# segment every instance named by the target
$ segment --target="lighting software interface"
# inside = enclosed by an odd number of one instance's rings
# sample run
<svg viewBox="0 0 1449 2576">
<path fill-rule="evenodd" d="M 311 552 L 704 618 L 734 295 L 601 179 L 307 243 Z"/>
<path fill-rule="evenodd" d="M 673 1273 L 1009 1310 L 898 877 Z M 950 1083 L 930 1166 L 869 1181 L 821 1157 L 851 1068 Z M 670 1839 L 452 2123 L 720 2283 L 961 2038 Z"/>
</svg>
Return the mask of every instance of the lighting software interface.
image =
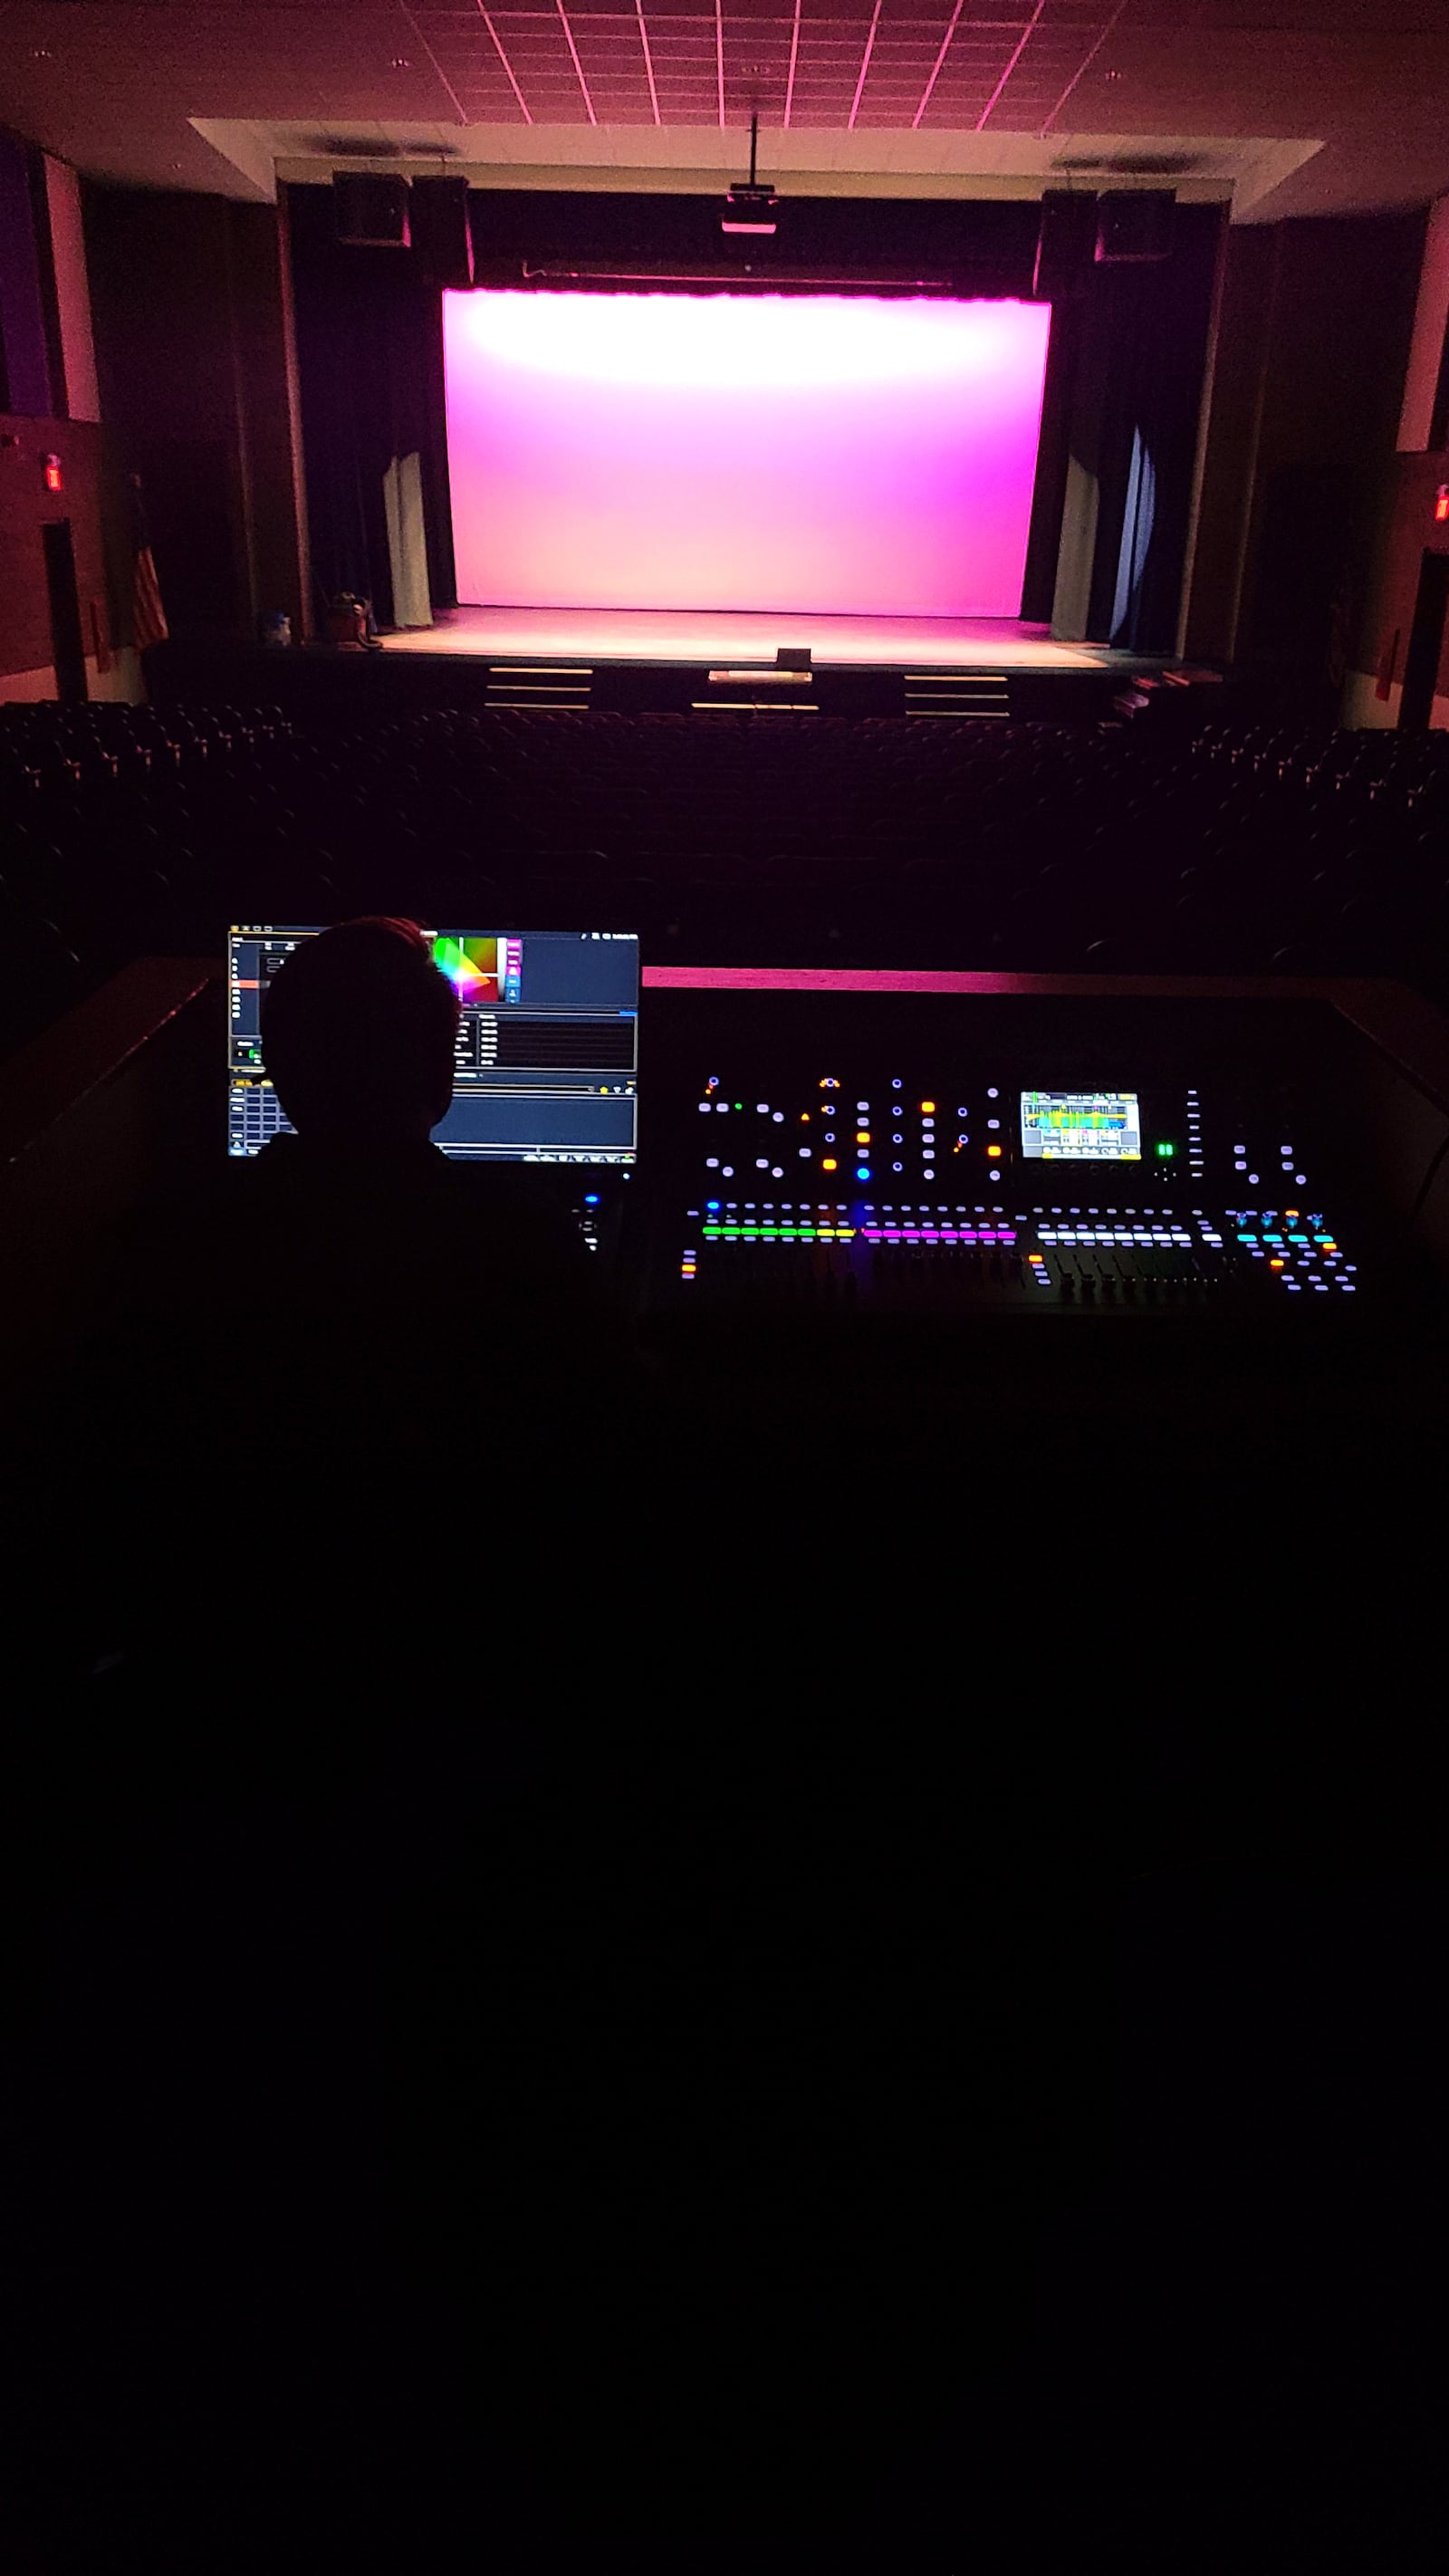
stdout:
<svg viewBox="0 0 1449 2576">
<path fill-rule="evenodd" d="M 455 985 L 461 1005 L 452 1106 L 434 1132 L 435 1144 L 460 1160 L 629 1165 L 637 1158 L 638 936 L 619 932 L 503 933 L 449 930 L 432 934 L 434 961 Z M 228 945 L 228 1153 L 253 1157 L 277 1134 L 291 1131 L 262 1059 L 261 1010 L 268 983 L 302 941 L 317 935 L 320 926 L 249 925 L 231 929 Z M 369 1043 L 365 1015 L 360 1014 L 355 1039 L 360 1057 Z"/>
</svg>

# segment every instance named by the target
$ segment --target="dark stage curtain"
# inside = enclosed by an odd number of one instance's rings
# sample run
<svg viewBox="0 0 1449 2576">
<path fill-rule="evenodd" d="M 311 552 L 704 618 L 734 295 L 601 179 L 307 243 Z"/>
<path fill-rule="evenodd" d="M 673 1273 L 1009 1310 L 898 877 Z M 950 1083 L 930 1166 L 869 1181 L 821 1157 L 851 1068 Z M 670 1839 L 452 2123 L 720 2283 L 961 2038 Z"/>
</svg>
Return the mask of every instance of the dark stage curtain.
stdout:
<svg viewBox="0 0 1449 2576">
<path fill-rule="evenodd" d="M 393 624 L 392 578 L 384 506 L 384 476 L 393 458 L 419 453 L 433 612 L 456 604 L 445 415 L 440 292 L 412 250 L 344 248 L 337 240 L 331 187 L 291 186 L 286 191 L 306 475 L 314 615 L 341 589 L 372 598 L 379 625 Z"/>
<path fill-rule="evenodd" d="M 1108 351 L 1106 396 L 1098 417 L 1097 459 L 1101 509 L 1088 634 L 1124 651 L 1170 654 L 1175 644 L 1216 263 L 1223 219 L 1218 207 L 1177 207 L 1173 254 L 1166 261 L 1099 270 L 1097 325 Z"/>
<path fill-rule="evenodd" d="M 1048 570 L 1045 545 L 1061 532 L 1065 561 L 1079 527 L 1082 543 L 1077 574 L 1057 577 L 1053 630 L 1146 655 L 1171 654 L 1175 643 L 1222 216 L 1217 206 L 1177 206 L 1172 254 L 1159 262 L 1086 267 L 1079 286 L 1055 313 L 1034 534 L 1043 536 L 1029 571 L 1030 613 L 1044 614 Z M 1046 484 L 1065 494 L 1067 514 L 1048 520 Z"/>
</svg>

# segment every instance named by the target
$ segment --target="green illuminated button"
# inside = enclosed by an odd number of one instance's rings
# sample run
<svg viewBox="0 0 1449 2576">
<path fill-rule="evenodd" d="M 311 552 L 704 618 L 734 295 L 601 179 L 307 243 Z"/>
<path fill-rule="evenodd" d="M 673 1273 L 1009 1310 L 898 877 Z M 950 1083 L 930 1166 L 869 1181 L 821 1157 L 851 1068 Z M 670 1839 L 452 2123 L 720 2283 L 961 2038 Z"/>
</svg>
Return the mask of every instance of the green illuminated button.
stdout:
<svg viewBox="0 0 1449 2576">
<path fill-rule="evenodd" d="M 1168 1142 L 1158 1142 L 1154 1150 L 1159 1158 L 1172 1158 L 1175 1154 L 1175 1144 Z"/>
</svg>

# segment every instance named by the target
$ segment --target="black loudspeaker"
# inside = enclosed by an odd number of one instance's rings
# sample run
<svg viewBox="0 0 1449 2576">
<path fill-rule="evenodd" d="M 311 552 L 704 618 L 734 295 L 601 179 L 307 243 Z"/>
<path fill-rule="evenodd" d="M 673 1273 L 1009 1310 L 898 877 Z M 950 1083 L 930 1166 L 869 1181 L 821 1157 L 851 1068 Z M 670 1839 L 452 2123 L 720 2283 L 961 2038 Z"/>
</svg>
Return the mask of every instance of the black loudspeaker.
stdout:
<svg viewBox="0 0 1449 2576">
<path fill-rule="evenodd" d="M 1106 192 L 1099 197 L 1095 260 L 1102 264 L 1160 261 L 1172 254 L 1175 195 L 1172 190 L 1134 190 Z"/>
<path fill-rule="evenodd" d="M 474 282 L 474 254 L 469 209 L 469 184 L 464 177 L 416 178 L 412 190 L 412 227 L 414 244 L 431 278 L 441 287 L 460 290 L 471 288 Z"/>
<path fill-rule="evenodd" d="M 1081 288 L 1093 263 L 1097 228 L 1097 201 L 1094 194 L 1068 190 L 1049 190 L 1043 193 L 1032 292 L 1037 299 L 1054 302 Z"/>
<path fill-rule="evenodd" d="M 334 172 L 332 181 L 337 240 L 348 246 L 409 248 L 412 238 L 409 215 L 409 182 L 405 176 L 346 171 Z"/>
</svg>

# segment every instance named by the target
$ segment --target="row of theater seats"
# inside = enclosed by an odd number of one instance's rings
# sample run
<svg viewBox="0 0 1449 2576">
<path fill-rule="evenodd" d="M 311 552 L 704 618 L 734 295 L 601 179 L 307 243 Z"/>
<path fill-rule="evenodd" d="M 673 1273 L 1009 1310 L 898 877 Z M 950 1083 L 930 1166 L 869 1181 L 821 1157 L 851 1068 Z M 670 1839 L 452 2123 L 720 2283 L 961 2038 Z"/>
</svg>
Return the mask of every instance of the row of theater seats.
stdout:
<svg viewBox="0 0 1449 2576">
<path fill-rule="evenodd" d="M 298 733 L 275 710 L 98 707 L 0 712 L 0 1044 L 13 1044 L 129 955 L 153 946 L 215 953 L 227 918 L 325 918 L 366 909 L 416 910 L 437 919 L 638 926 L 649 954 L 730 962 L 942 963 L 1043 970 L 1395 972 L 1449 1003 L 1449 736 L 1311 731 L 1292 726 L 998 726 L 967 721 L 438 710 L 350 732 Z"/>
<path fill-rule="evenodd" d="M 226 816 L 245 778 L 262 776 L 265 756 L 292 730 L 277 709 L 138 707 L 100 702 L 78 706 L 44 703 L 0 708 L 0 1051 L 12 1049 L 130 957 L 154 946 L 175 947 L 194 920 L 206 946 L 216 945 L 207 896 L 221 897 L 216 862 L 226 837 Z"/>
</svg>

